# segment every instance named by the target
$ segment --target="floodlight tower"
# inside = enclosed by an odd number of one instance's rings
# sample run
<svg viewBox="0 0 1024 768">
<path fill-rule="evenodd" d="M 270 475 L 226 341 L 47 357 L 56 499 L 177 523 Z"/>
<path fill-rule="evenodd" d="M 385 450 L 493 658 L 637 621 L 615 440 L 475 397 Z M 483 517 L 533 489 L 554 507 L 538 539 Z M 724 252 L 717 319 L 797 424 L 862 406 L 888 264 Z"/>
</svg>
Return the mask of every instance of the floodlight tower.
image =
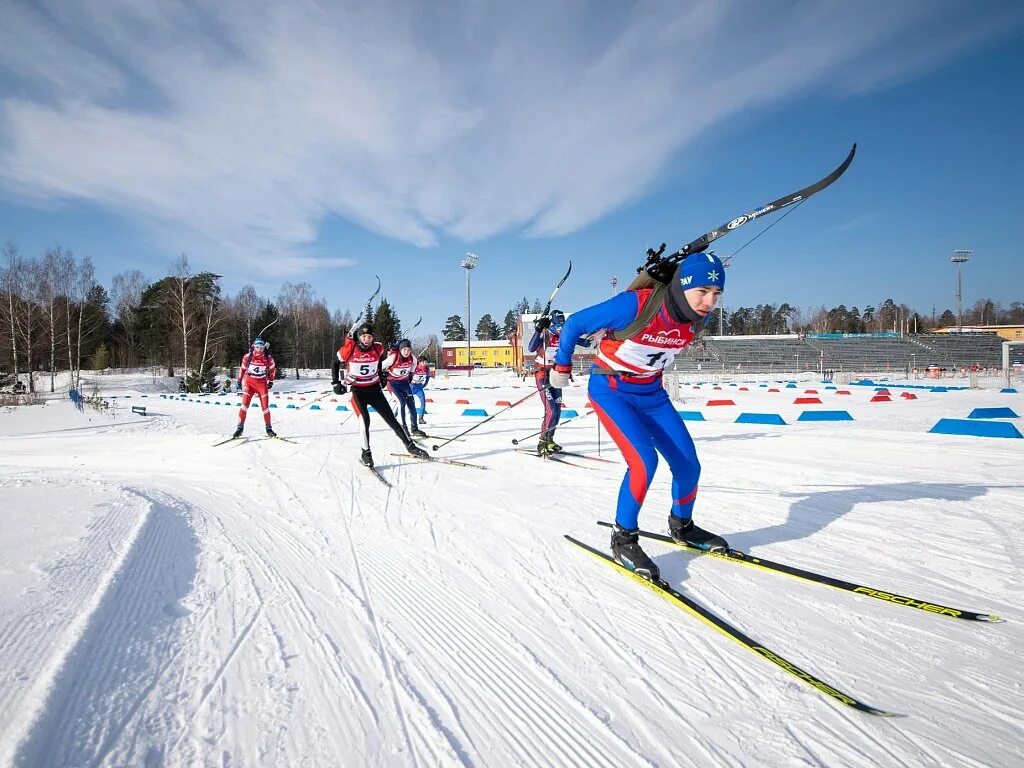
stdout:
<svg viewBox="0 0 1024 768">
<path fill-rule="evenodd" d="M 465 258 L 461 261 L 460 267 L 466 269 L 466 322 L 465 326 L 466 334 L 466 346 L 467 354 L 468 376 L 472 376 L 473 366 L 471 356 L 471 325 L 470 321 L 471 301 L 471 280 L 470 282 L 471 271 L 476 267 L 479 256 L 471 252 L 467 252 Z"/>
<path fill-rule="evenodd" d="M 963 324 L 962 321 L 962 284 L 961 265 L 969 261 L 973 253 L 972 249 L 956 249 L 950 259 L 951 262 L 956 265 L 957 277 L 957 288 L 958 316 L 958 333 L 962 333 Z"/>
<path fill-rule="evenodd" d="M 612 276 L 610 279 L 610 283 L 612 291 L 613 298 L 617 293 L 617 286 L 618 280 L 617 276 Z"/>
</svg>

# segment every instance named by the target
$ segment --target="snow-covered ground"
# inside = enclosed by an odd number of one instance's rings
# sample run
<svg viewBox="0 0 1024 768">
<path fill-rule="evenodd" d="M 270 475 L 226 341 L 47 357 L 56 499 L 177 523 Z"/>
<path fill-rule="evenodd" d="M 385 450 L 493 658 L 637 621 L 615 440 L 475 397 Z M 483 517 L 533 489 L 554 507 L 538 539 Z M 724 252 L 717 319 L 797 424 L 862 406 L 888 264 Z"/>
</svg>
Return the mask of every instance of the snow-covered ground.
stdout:
<svg viewBox="0 0 1024 768">
<path fill-rule="evenodd" d="M 329 396 L 309 407 L 326 380 L 284 380 L 275 389 L 274 428 L 297 443 L 261 440 L 211 447 L 235 426 L 236 396 L 167 399 L 173 381 L 130 373 L 100 377 L 83 388 L 109 397 L 110 410 L 76 409 L 66 400 L 0 411 L 0 766 L 711 766 L 1020 766 L 1024 762 L 1024 639 L 1020 617 L 1024 578 L 1024 441 L 927 434 L 939 417 L 964 418 L 976 406 L 1009 406 L 1024 415 L 1024 396 L 987 391 L 914 392 L 919 399 L 869 404 L 872 387 L 849 387 L 850 396 L 819 388 L 823 406 L 793 405 L 808 385 L 772 392 L 756 385 L 685 387 L 680 409 L 702 411 L 708 421 L 690 423 L 704 468 L 695 519 L 756 555 L 915 597 L 1007 617 L 997 624 L 953 620 L 651 543 L 665 579 L 776 652 L 873 705 L 907 715 L 885 720 L 844 708 L 563 540 L 565 532 L 601 547 L 625 466 L 603 434 L 600 454 L 615 464 L 579 460 L 579 469 L 516 453 L 511 442 L 538 429 L 541 406 L 536 396 L 434 454 L 486 465 L 487 471 L 394 458 L 401 445 L 375 418 L 374 454 L 392 490 L 359 465 L 355 419 Z M 426 430 L 449 437 L 478 422 L 457 399 L 491 413 L 531 391 L 513 375 L 501 373 L 433 381 Z M 665 530 L 670 478 L 662 466 L 640 518 L 646 529 Z M 557 436 L 566 449 L 597 455 L 599 435 L 592 415 L 564 427 Z M 841 407 L 851 412 L 854 422 L 797 423 L 800 410 Z M 788 426 L 733 424 L 739 412 L 781 412 Z M 585 387 L 567 389 L 566 406 L 585 413 Z M 246 431 L 255 438 L 263 429 L 255 408 Z M 708 407 L 707 400 L 724 396 L 738 405 Z"/>
</svg>

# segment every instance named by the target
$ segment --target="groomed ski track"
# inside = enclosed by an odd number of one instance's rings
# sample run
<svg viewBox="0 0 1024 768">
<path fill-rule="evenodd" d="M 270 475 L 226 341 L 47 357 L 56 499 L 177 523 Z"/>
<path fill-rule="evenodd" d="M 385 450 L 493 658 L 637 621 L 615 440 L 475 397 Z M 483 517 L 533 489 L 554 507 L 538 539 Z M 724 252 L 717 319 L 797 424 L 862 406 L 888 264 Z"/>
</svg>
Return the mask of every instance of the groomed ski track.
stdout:
<svg viewBox="0 0 1024 768">
<path fill-rule="evenodd" d="M 826 573 L 1005 616 L 1002 625 L 953 622 L 648 543 L 667 581 L 794 662 L 907 718 L 885 722 L 842 709 L 566 544 L 564 532 L 605 547 L 608 533 L 592 521 L 610 515 L 624 466 L 589 462 L 585 472 L 515 454 L 509 439 L 537 427 L 539 407 L 516 409 L 441 452 L 451 458 L 487 464 L 491 472 L 391 457 L 401 445 L 374 420 L 373 453 L 390 490 L 359 466 L 356 423 L 331 414 L 276 412 L 275 429 L 299 444 L 268 440 L 214 448 L 215 435 L 233 426 L 230 412 L 152 399 L 150 418 L 79 413 L 63 402 L 0 421 L 0 487 L 22 520 L 78 507 L 63 532 L 67 541 L 0 594 L 0 765 L 688 766 L 893 765 L 1009 766 L 1022 763 L 1024 636 L 1019 620 L 1024 556 L 1020 482 L 1009 481 L 1017 447 L 925 438 L 899 423 L 857 423 L 854 442 L 838 437 L 836 426 L 783 431 L 728 424 L 693 425 L 704 470 L 698 515 L 738 548 Z M 437 391 L 429 427 L 450 436 L 470 425 L 450 403 L 461 393 Z M 663 530 L 669 476 L 662 466 L 640 519 L 646 528 Z M 568 450 L 592 452 L 596 446 L 593 426 L 559 435 Z M 522 396 L 509 379 L 485 397 Z M 572 388 L 566 399 L 582 407 L 585 390 Z"/>
</svg>

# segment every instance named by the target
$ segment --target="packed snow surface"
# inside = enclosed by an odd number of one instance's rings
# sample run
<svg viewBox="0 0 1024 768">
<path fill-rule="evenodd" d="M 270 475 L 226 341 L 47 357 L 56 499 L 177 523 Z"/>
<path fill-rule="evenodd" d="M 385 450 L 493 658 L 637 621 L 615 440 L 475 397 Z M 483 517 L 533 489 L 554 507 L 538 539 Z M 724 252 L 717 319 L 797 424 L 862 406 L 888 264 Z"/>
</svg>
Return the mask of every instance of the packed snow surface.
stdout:
<svg viewBox="0 0 1024 768">
<path fill-rule="evenodd" d="M 838 387 L 802 380 L 797 389 L 754 382 L 683 387 L 679 409 L 701 411 L 707 421 L 689 423 L 704 468 L 694 520 L 752 554 L 886 590 L 1006 618 L 1001 624 L 954 620 L 649 542 L 664 579 L 780 655 L 870 704 L 906 716 L 886 720 L 843 707 L 571 544 L 566 533 L 605 549 L 615 502 L 625 465 L 592 414 L 565 425 L 556 436 L 564 448 L 614 462 L 573 459 L 574 467 L 515 452 L 513 438 L 533 448 L 542 408 L 536 395 L 431 455 L 485 465 L 485 470 L 396 458 L 403 447 L 376 416 L 371 430 L 374 456 L 389 489 L 360 464 L 356 417 L 331 393 L 323 376 L 277 382 L 273 427 L 294 442 L 264 440 L 259 409 L 249 412 L 246 441 L 212 447 L 236 426 L 237 395 L 177 398 L 168 381 L 137 372 L 88 382 L 111 406 L 77 409 L 64 399 L 0 411 L 0 765 L 25 766 L 878 766 L 1018 766 L 1024 764 L 1024 569 L 1024 440 L 927 434 L 939 417 L 965 418 L 973 408 L 1007 406 L 1024 415 L 1024 396 L 987 391 L 912 391 L 918 398 L 871 403 L 872 387 Z M 494 413 L 530 393 L 531 381 L 495 373 L 432 381 L 425 428 L 432 436 L 451 437 L 483 420 L 461 414 L 467 406 Z M 643 528 L 665 531 L 670 475 L 662 462 L 640 518 Z M 853 422 L 796 422 L 801 410 L 848 409 Z M 733 423 L 740 412 L 780 413 L 787 426 Z M 585 380 L 565 391 L 565 406 L 587 414 Z M 807 388 L 818 389 L 823 405 L 793 405 Z M 736 406 L 706 406 L 725 396 Z"/>
</svg>

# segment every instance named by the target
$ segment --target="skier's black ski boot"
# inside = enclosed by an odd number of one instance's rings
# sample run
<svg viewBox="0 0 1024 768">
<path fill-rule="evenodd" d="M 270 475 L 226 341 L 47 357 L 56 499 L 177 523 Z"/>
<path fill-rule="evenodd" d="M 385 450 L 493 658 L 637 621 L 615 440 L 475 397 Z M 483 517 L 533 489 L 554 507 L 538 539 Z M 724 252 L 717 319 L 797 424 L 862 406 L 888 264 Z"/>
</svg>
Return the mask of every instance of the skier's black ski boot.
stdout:
<svg viewBox="0 0 1024 768">
<path fill-rule="evenodd" d="M 539 440 L 538 447 L 538 454 L 543 457 L 546 457 L 563 452 L 563 448 L 552 440 L 550 437 L 543 437 Z"/>
<path fill-rule="evenodd" d="M 407 452 L 411 455 L 417 458 L 426 460 L 430 458 L 429 454 L 422 448 L 412 441 L 410 440 L 406 445 Z"/>
<path fill-rule="evenodd" d="M 419 428 L 412 429 L 411 435 L 414 437 L 426 438 L 429 436 Z"/>
<path fill-rule="evenodd" d="M 362 464 L 368 467 L 373 468 L 374 464 L 372 454 L 370 449 L 362 449 L 361 456 L 360 460 Z"/>
<path fill-rule="evenodd" d="M 232 436 L 232 439 L 237 439 L 242 437 L 244 428 L 244 423 L 239 423 L 235 431 Z"/>
<path fill-rule="evenodd" d="M 274 438 L 278 437 L 277 433 L 274 431 L 270 425 L 266 425 L 266 433 L 268 438 Z"/>
<path fill-rule="evenodd" d="M 729 547 L 725 539 L 718 535 L 705 530 L 693 524 L 692 520 L 684 520 L 670 513 L 668 520 L 669 531 L 673 540 L 679 543 L 691 545 L 703 550 L 724 555 L 729 551 Z"/>
<path fill-rule="evenodd" d="M 620 564 L 642 577 L 651 581 L 658 581 L 660 577 L 660 572 L 658 567 L 643 550 L 639 543 L 638 529 L 624 529 L 616 524 L 611 535 L 611 549 L 613 557 Z"/>
</svg>

